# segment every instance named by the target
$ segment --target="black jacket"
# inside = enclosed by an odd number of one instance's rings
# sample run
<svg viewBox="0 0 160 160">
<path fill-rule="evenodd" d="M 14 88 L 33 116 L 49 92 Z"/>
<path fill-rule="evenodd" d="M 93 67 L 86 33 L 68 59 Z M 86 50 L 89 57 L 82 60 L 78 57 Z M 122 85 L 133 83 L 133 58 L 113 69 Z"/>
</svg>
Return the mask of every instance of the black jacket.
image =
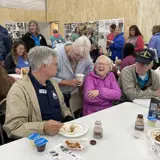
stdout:
<svg viewBox="0 0 160 160">
<path fill-rule="evenodd" d="M 14 62 L 13 57 L 11 53 L 9 53 L 6 58 L 5 63 L 5 68 L 8 74 L 14 74 L 15 73 L 16 65 Z"/>
<path fill-rule="evenodd" d="M 33 39 L 31 37 L 31 33 L 27 32 L 22 38 L 22 41 L 26 44 L 27 50 L 28 53 L 30 49 L 34 47 L 35 47 L 35 43 Z M 43 46 L 47 46 L 47 43 L 43 35 L 39 34 L 40 38 L 40 45 Z"/>
</svg>

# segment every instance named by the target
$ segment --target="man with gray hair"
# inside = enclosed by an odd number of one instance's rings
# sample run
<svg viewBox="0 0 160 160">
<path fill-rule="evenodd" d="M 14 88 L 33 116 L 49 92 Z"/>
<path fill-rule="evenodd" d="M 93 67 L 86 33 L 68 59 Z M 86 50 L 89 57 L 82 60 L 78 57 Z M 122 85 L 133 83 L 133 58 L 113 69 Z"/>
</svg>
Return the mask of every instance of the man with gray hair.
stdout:
<svg viewBox="0 0 160 160">
<path fill-rule="evenodd" d="M 16 138 L 23 137 L 27 136 L 33 132 L 36 132 L 40 134 L 54 135 L 59 132 L 60 128 L 64 125 L 60 122 L 68 121 L 73 119 L 71 114 L 69 110 L 66 106 L 64 102 L 63 96 L 56 82 L 48 80 L 52 77 L 56 75 L 57 69 L 57 61 L 56 52 L 48 47 L 42 46 L 38 46 L 31 49 L 28 55 L 29 62 L 30 66 L 30 72 L 26 75 L 20 80 L 15 83 L 14 84 L 8 94 L 7 99 L 6 118 L 4 128 L 9 138 Z"/>
<path fill-rule="evenodd" d="M 82 36 L 76 40 L 73 44 L 61 44 L 56 46 L 56 48 L 58 55 L 58 71 L 56 77 L 53 78 L 57 81 L 64 96 L 65 102 L 68 108 L 69 106 L 70 108 L 69 102 L 71 95 L 72 91 L 76 89 L 77 87 L 82 85 L 80 81 L 76 79 L 76 74 L 85 74 L 85 75 L 89 73 L 93 70 L 94 66 L 93 62 L 89 54 L 91 48 L 91 44 L 89 40 L 86 36 Z"/>
</svg>

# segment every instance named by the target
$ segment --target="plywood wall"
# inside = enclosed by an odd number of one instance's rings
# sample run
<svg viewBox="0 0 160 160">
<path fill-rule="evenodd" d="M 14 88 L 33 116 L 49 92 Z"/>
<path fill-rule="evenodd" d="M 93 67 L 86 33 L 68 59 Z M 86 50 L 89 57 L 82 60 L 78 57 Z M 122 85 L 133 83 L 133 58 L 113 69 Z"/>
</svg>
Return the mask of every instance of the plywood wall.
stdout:
<svg viewBox="0 0 160 160">
<path fill-rule="evenodd" d="M 5 21 L 14 21 L 27 22 L 32 19 L 34 19 L 40 22 L 45 22 L 46 20 L 45 11 L 43 10 L 29 10 L 21 9 L 17 8 L 19 9 L 4 8 L 0 8 L 0 24 L 3 25 L 5 24 Z"/>
<path fill-rule="evenodd" d="M 47 0 L 47 21 L 51 21 L 55 20 L 59 22 L 59 30 L 63 35 L 64 33 L 64 23 L 75 22 L 83 22 L 93 20 L 98 20 L 118 18 L 124 18 L 125 20 L 125 34 L 127 38 L 128 36 L 128 29 L 130 25 L 135 24 L 137 23 L 138 3 L 139 0 Z"/>
<path fill-rule="evenodd" d="M 139 0 L 138 17 L 138 21 L 137 23 L 140 28 L 140 31 L 141 29 L 143 35 L 144 35 L 145 42 L 148 42 L 152 35 L 151 30 L 153 26 L 157 24 L 160 25 L 160 0 L 153 0 L 155 1 L 149 0 Z"/>
</svg>

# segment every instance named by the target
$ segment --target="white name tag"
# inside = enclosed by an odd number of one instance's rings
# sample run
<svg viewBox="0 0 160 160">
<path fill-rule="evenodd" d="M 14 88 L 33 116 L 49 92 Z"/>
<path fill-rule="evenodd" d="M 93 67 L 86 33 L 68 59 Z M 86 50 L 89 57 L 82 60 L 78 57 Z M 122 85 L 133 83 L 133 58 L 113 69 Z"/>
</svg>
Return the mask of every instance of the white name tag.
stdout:
<svg viewBox="0 0 160 160">
<path fill-rule="evenodd" d="M 24 63 L 28 65 L 29 64 L 28 61 L 24 61 Z"/>
<path fill-rule="evenodd" d="M 45 89 L 39 89 L 39 93 L 42 94 L 47 94 L 47 90 Z"/>
</svg>

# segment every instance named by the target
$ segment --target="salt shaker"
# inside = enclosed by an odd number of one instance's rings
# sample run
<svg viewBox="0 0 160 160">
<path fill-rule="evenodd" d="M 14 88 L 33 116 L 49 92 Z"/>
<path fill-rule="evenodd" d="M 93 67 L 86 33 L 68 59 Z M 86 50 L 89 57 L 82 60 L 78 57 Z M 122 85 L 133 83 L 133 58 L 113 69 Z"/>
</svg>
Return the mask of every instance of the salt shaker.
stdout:
<svg viewBox="0 0 160 160">
<path fill-rule="evenodd" d="M 93 131 L 94 138 L 97 139 L 101 139 L 103 136 L 103 132 L 102 125 L 101 121 L 96 121 L 95 124 Z"/>
<path fill-rule="evenodd" d="M 142 131 L 144 131 L 144 126 L 143 115 L 142 114 L 138 114 L 137 117 L 135 124 L 135 130 Z"/>
</svg>

